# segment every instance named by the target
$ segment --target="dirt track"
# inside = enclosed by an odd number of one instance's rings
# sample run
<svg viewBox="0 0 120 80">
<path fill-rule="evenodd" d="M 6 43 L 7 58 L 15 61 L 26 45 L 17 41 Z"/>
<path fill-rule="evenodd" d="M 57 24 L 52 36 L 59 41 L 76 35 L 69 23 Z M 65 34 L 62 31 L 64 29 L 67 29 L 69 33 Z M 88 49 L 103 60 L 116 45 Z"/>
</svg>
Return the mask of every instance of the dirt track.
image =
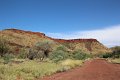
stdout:
<svg viewBox="0 0 120 80">
<path fill-rule="evenodd" d="M 86 62 L 85 63 L 82 67 L 78 67 L 74 69 L 67 71 L 68 72 L 57 73 L 51 76 L 44 77 L 42 80 L 120 80 L 120 65 L 118 64 L 114 64 L 108 63 L 108 62 L 104 60 L 100 60 L 96 59 L 97 60 L 94 60 Z"/>
</svg>

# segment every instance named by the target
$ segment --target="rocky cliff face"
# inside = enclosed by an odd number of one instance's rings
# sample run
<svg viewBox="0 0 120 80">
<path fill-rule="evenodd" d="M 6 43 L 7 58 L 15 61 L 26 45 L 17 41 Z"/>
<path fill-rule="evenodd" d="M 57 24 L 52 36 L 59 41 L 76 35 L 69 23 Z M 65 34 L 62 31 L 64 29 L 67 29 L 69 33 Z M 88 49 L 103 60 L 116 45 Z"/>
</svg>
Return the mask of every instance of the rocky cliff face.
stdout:
<svg viewBox="0 0 120 80">
<path fill-rule="evenodd" d="M 110 52 L 110 50 L 98 41 L 95 39 L 72 39 L 68 40 L 62 39 L 55 39 L 47 36 L 43 33 L 36 32 L 26 31 L 15 29 L 7 29 L 0 31 L 1 36 L 0 34 L 1 39 L 2 38 L 7 38 L 9 40 L 9 44 L 16 47 L 29 47 L 27 48 L 31 47 L 38 42 L 46 40 L 51 40 L 55 42 L 56 43 L 57 43 L 56 45 L 62 44 L 63 45 L 69 49 L 71 50 L 80 49 L 85 52 L 88 53 L 94 54 L 103 53 Z"/>
<path fill-rule="evenodd" d="M 54 40 L 61 43 L 73 43 L 86 42 L 99 42 L 95 39 L 71 39 L 67 40 L 63 39 L 52 39 Z"/>
</svg>

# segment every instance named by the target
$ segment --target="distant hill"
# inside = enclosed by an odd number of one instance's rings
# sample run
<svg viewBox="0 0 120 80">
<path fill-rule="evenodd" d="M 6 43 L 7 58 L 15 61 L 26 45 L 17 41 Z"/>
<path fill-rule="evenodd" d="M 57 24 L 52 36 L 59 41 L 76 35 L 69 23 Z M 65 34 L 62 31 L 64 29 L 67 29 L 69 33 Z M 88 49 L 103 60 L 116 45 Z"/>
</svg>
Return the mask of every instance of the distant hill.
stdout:
<svg viewBox="0 0 120 80">
<path fill-rule="evenodd" d="M 62 39 L 57 39 L 46 36 L 44 33 L 37 32 L 27 31 L 15 29 L 7 29 L 0 31 L 0 38 L 6 38 L 8 42 L 8 43 L 15 51 L 18 48 L 23 48 L 21 47 L 29 48 L 33 46 L 38 42 L 41 42 L 45 40 L 52 41 L 55 43 L 52 45 L 51 45 L 54 49 L 56 46 L 63 45 L 70 51 L 71 51 L 75 50 L 80 49 L 84 52 L 91 54 L 96 54 L 110 52 L 111 50 L 106 47 L 97 40 L 95 39 L 72 39 L 68 40 Z"/>
</svg>

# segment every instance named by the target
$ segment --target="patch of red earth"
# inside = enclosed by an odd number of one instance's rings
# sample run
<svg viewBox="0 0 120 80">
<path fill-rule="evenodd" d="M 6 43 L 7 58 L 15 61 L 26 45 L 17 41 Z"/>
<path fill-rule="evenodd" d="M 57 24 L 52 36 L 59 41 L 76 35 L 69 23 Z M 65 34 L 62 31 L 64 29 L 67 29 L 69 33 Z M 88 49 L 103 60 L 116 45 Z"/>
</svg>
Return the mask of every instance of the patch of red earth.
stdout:
<svg viewBox="0 0 120 80">
<path fill-rule="evenodd" d="M 64 72 L 53 74 L 55 75 L 45 77 L 39 80 L 120 80 L 120 66 L 119 64 L 115 64 L 109 63 L 107 61 L 99 59 L 94 59 L 96 60 L 93 60 L 86 62 L 85 63 L 82 67 L 78 67 L 74 69 Z"/>
</svg>

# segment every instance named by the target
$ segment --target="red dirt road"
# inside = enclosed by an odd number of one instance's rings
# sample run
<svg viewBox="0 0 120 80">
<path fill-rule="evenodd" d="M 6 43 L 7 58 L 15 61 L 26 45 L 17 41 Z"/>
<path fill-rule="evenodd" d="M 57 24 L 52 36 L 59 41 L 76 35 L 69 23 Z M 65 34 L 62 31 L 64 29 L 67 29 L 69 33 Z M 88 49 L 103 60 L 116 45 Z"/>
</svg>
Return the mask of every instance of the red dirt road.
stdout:
<svg viewBox="0 0 120 80">
<path fill-rule="evenodd" d="M 78 67 L 74 69 L 64 72 L 53 74 L 55 75 L 45 77 L 42 79 L 39 80 L 120 80 L 120 65 L 118 64 L 114 64 L 106 62 L 108 61 L 98 59 L 94 59 L 96 60 L 93 60 L 86 62 L 85 63 L 82 67 Z"/>
</svg>

